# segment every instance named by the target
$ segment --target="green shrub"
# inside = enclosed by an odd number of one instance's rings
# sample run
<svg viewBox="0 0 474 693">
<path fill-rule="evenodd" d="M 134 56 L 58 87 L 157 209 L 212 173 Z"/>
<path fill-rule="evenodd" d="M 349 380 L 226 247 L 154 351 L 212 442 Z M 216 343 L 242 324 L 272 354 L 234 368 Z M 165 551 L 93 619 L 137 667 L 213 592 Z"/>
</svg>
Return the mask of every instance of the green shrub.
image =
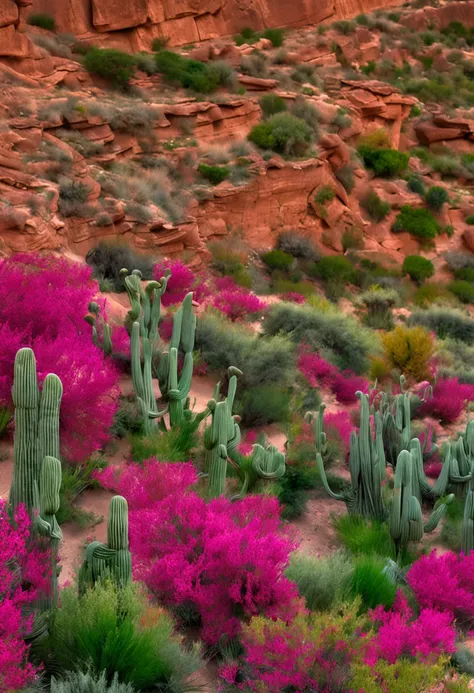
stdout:
<svg viewBox="0 0 474 693">
<path fill-rule="evenodd" d="M 434 239 L 440 230 L 439 224 L 433 216 L 430 211 L 424 208 L 414 208 L 409 205 L 403 205 L 392 227 L 392 231 L 397 232 L 405 231 L 420 239 Z"/>
<path fill-rule="evenodd" d="M 297 96 L 295 100 L 292 103 L 290 108 L 292 115 L 304 121 L 313 131 L 313 139 L 319 139 L 319 127 L 320 115 L 318 110 L 308 100 L 301 96 Z"/>
<path fill-rule="evenodd" d="M 348 586 L 351 596 L 355 598 L 360 597 L 362 602 L 361 607 L 363 612 L 381 605 L 387 608 L 391 607 L 395 599 L 397 591 L 397 586 L 384 571 L 385 564 L 383 560 L 375 556 L 362 556 L 356 559 L 353 573 L 348 582 Z"/>
<path fill-rule="evenodd" d="M 329 611 L 342 596 L 345 586 L 353 571 L 353 564 L 344 552 L 337 552 L 325 557 L 308 556 L 296 553 L 292 556 L 290 564 L 286 572 L 286 576 L 297 585 L 300 596 L 304 597 L 307 609 L 314 611 Z"/>
<path fill-rule="evenodd" d="M 144 279 L 148 280 L 153 278 L 153 260 L 150 256 L 140 253 L 135 252 L 131 247 L 123 243 L 100 241 L 97 245 L 88 252 L 86 256 L 86 262 L 92 267 L 93 275 L 97 280 L 105 279 L 111 281 L 113 285 L 113 291 L 120 292 L 125 291 L 125 286 L 120 274 L 122 268 L 128 269 L 130 273 L 137 268 L 142 274 Z"/>
<path fill-rule="evenodd" d="M 342 370 L 349 369 L 358 374 L 366 372 L 369 365 L 369 354 L 373 348 L 373 333 L 362 327 L 358 321 L 337 311 L 329 310 L 323 312 L 308 305 L 301 306 L 288 303 L 280 303 L 272 306 L 267 315 L 263 324 L 265 334 L 269 336 L 286 335 L 296 344 L 304 342 L 309 344 L 315 351 L 319 351 L 335 365 Z"/>
<path fill-rule="evenodd" d="M 38 644 L 47 671 L 61 669 L 68 671 L 89 668 L 92 675 L 99 676 L 104 670 L 106 679 L 110 684 L 116 673 L 120 682 L 131 684 L 137 692 L 158 688 L 177 692 L 191 673 L 199 668 L 200 662 L 197 651 L 187 652 L 182 649 L 179 639 L 174 636 L 174 624 L 163 609 L 151 606 L 145 595 L 141 595 L 133 584 L 119 590 L 110 583 L 96 586 L 79 599 L 73 587 L 63 589 L 61 595 L 61 608 L 54 612 L 49 622 L 48 633 Z"/>
<path fill-rule="evenodd" d="M 68 672 L 64 679 L 57 680 L 53 677 L 51 681 L 51 693 L 134 693 L 135 689 L 129 684 L 119 683 L 117 673 L 113 678 L 109 686 L 104 672 L 99 676 L 94 676 L 89 673 L 79 672 Z"/>
<path fill-rule="evenodd" d="M 326 185 L 320 188 L 319 188 L 316 194 L 314 199 L 317 204 L 323 205 L 333 200 L 336 194 L 333 188 L 328 185 Z"/>
<path fill-rule="evenodd" d="M 351 227 L 345 229 L 341 237 L 341 242 L 344 253 L 348 250 L 359 250 L 364 248 L 364 238 L 363 234 L 359 228 L 355 227 Z"/>
<path fill-rule="evenodd" d="M 418 176 L 413 174 L 408 178 L 407 183 L 409 190 L 423 197 L 424 197 L 425 193 L 425 188 L 422 180 Z"/>
<path fill-rule="evenodd" d="M 94 208 L 87 204 L 87 199 L 90 193 L 89 187 L 82 182 L 69 179 L 65 179 L 60 183 L 58 207 L 63 216 L 68 217 L 76 216 L 86 218 L 94 213 Z"/>
<path fill-rule="evenodd" d="M 358 299 L 358 304 L 364 306 L 367 312 L 364 317 L 364 323 L 373 329 L 391 330 L 394 326 L 394 322 L 392 308 L 399 302 L 399 295 L 392 289 L 384 289 L 376 285 L 360 295 Z"/>
<path fill-rule="evenodd" d="M 158 72 L 164 75 L 170 83 L 179 84 L 183 87 L 199 93 L 209 93 L 213 91 L 220 85 L 226 86 L 232 77 L 232 71 L 229 66 L 217 66 L 211 62 L 207 64 L 202 62 L 184 57 L 179 54 L 172 51 L 162 50 L 155 55 L 155 59 Z"/>
<path fill-rule="evenodd" d="M 457 251 L 450 251 L 445 254 L 444 257 L 448 266 L 451 271 L 456 272 L 461 269 L 474 269 L 474 254 L 469 252 Z"/>
<path fill-rule="evenodd" d="M 287 231 L 280 234 L 278 238 L 278 249 L 296 258 L 300 258 L 314 262 L 320 259 L 319 253 L 318 252 L 311 240 L 292 231 Z"/>
<path fill-rule="evenodd" d="M 152 457 L 159 459 L 165 459 L 174 462 L 185 462 L 192 458 L 194 459 L 199 445 L 199 438 L 195 421 L 185 421 L 181 426 L 173 428 L 165 432 L 161 432 L 155 436 L 145 437 L 142 432 L 134 433 L 130 436 L 131 449 L 131 453 L 133 460 L 140 463 Z"/>
<path fill-rule="evenodd" d="M 355 181 L 353 169 L 352 165 L 346 165 L 337 170 L 335 175 L 337 179 L 343 186 L 347 193 L 351 193 L 355 185 Z"/>
<path fill-rule="evenodd" d="M 278 113 L 285 112 L 287 109 L 287 104 L 285 99 L 273 93 L 268 93 L 270 94 L 266 94 L 260 98 L 259 103 L 265 118 L 268 118 Z"/>
<path fill-rule="evenodd" d="M 169 42 L 169 37 L 159 37 L 152 40 L 152 51 L 154 52 L 158 52 L 164 49 Z"/>
<path fill-rule="evenodd" d="M 30 25 L 35 26 L 54 32 L 56 29 L 56 23 L 54 18 L 50 15 L 46 13 L 36 13 L 28 15 L 27 22 Z"/>
<path fill-rule="evenodd" d="M 416 306 L 426 308 L 433 304 L 450 298 L 449 292 L 443 287 L 436 284 L 430 283 L 418 287 L 412 301 Z"/>
<path fill-rule="evenodd" d="M 277 384 L 284 388 L 294 383 L 295 354 L 294 348 L 290 342 L 282 337 L 278 336 L 264 338 L 257 336 L 246 327 L 238 325 L 230 325 L 228 321 L 211 312 L 205 312 L 197 322 L 196 337 L 196 348 L 201 354 L 204 361 L 208 364 L 211 371 L 224 374 L 229 366 L 235 366 L 243 371 L 243 376 L 239 378 L 238 392 L 265 384 Z"/>
<path fill-rule="evenodd" d="M 230 168 L 226 166 L 209 165 L 205 163 L 200 163 L 198 167 L 199 173 L 206 179 L 210 181 L 213 185 L 217 185 L 223 181 L 229 176 L 230 172 Z"/>
<path fill-rule="evenodd" d="M 339 539 L 345 548 L 355 555 L 375 556 L 395 558 L 394 549 L 390 537 L 388 527 L 385 523 L 369 522 L 363 517 L 348 514 L 344 514 L 334 519 L 334 525 Z"/>
<path fill-rule="evenodd" d="M 431 186 L 426 194 L 426 201 L 429 208 L 436 212 L 440 212 L 443 206 L 449 199 L 448 193 L 444 187 L 438 186 Z"/>
<path fill-rule="evenodd" d="M 376 221 L 382 221 L 390 212 L 391 207 L 389 203 L 382 200 L 375 191 L 370 191 L 361 201 L 361 205 L 368 213 L 370 217 Z"/>
<path fill-rule="evenodd" d="M 466 267 L 458 269 L 454 272 L 456 279 L 460 279 L 469 282 L 474 283 L 474 267 Z"/>
<path fill-rule="evenodd" d="M 238 47 L 244 44 L 251 44 L 255 43 L 259 40 L 260 36 L 256 31 L 246 26 L 240 33 L 234 37 L 235 42 Z"/>
<path fill-rule="evenodd" d="M 296 117 L 289 113 L 277 113 L 265 121 L 256 125 L 251 131 L 247 138 L 262 149 L 269 149 L 288 156 L 299 156 L 305 153 L 312 139 L 312 133 L 310 128 L 304 120 Z"/>
<path fill-rule="evenodd" d="M 88 51 L 84 57 L 84 66 L 89 73 L 97 75 L 108 81 L 113 85 L 117 87 L 124 88 L 128 87 L 129 83 L 135 72 L 136 65 L 134 57 L 117 49 L 110 48 L 110 49 L 93 48 Z"/>
<path fill-rule="evenodd" d="M 263 34 L 263 38 L 270 40 L 273 46 L 278 48 L 282 46 L 284 41 L 284 30 L 277 28 L 268 28 Z"/>
<path fill-rule="evenodd" d="M 433 276 L 434 272 L 434 264 L 429 260 L 420 256 L 414 255 L 410 255 L 405 257 L 402 267 L 403 273 L 409 275 L 412 280 L 419 284 L 423 283 L 427 279 Z"/>
<path fill-rule="evenodd" d="M 348 20 L 340 20 L 332 23 L 332 28 L 346 35 L 352 34 L 356 30 L 356 25 L 354 21 Z"/>
<path fill-rule="evenodd" d="M 409 319 L 410 324 L 421 325 L 428 329 L 434 331 L 438 338 L 443 339 L 448 337 L 470 344 L 474 342 L 474 321 L 460 312 L 444 308 L 433 308 L 423 311 L 417 311 L 412 314 Z"/>
<path fill-rule="evenodd" d="M 459 279 L 450 283 L 447 288 L 457 298 L 463 303 L 468 304 L 474 303 L 474 284 L 464 280 Z"/>
<path fill-rule="evenodd" d="M 263 261 L 270 270 L 280 270 L 284 271 L 288 270 L 293 264 L 294 260 L 292 255 L 279 249 L 275 249 L 266 253 L 261 256 Z"/>
<path fill-rule="evenodd" d="M 362 145 L 357 149 L 366 167 L 374 171 L 375 175 L 386 177 L 393 177 L 397 175 L 401 175 L 406 169 L 409 161 L 410 155 L 393 149 L 383 148 L 372 148 L 366 145 Z"/>
<path fill-rule="evenodd" d="M 312 276 L 318 277 L 327 282 L 335 281 L 342 284 L 352 283 L 355 279 L 355 270 L 353 265 L 345 256 L 327 256 L 314 265 L 311 272 Z"/>
<path fill-rule="evenodd" d="M 280 387 L 276 384 L 267 384 L 254 388 L 248 388 L 242 389 L 237 393 L 236 411 L 241 417 L 243 425 L 248 427 L 263 426 L 276 422 L 287 422 L 290 417 L 290 400 L 287 389 Z"/>
</svg>

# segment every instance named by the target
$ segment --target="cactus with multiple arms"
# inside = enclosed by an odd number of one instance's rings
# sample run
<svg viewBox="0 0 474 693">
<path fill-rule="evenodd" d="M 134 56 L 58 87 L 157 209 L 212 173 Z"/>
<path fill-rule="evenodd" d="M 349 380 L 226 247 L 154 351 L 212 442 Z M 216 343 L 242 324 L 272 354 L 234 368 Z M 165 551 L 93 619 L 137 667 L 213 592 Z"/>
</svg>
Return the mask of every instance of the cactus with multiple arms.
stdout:
<svg viewBox="0 0 474 693">
<path fill-rule="evenodd" d="M 132 567 L 131 554 L 129 550 L 128 525 L 128 503 L 122 496 L 114 496 L 109 505 L 109 510 L 107 530 L 107 545 L 97 541 L 91 542 L 86 549 L 84 561 L 79 573 L 79 588 L 81 595 L 88 588 L 100 580 L 111 578 L 120 586 L 128 584 L 132 578 Z"/>
<path fill-rule="evenodd" d="M 91 325 L 92 329 L 92 339 L 94 344 L 100 348 L 101 348 L 105 355 L 108 356 L 112 354 L 113 348 L 110 325 L 106 321 L 103 315 L 100 315 L 100 306 L 94 301 L 90 301 L 88 308 L 88 313 L 84 318 L 87 323 Z M 98 330 L 98 326 L 100 320 L 100 329 Z"/>
<path fill-rule="evenodd" d="M 443 501 L 439 503 L 426 523 L 423 523 L 421 507 L 419 500 L 414 494 L 414 480 L 415 466 L 413 458 L 409 451 L 403 450 L 399 454 L 396 466 L 392 503 L 389 521 L 389 529 L 398 554 L 404 550 L 411 541 L 420 541 L 424 533 L 433 531 L 446 512 L 448 506 L 454 498 L 452 494 Z"/>
<path fill-rule="evenodd" d="M 328 483 L 321 454 L 317 452 L 316 456 L 319 472 L 324 486 L 328 494 L 334 499 L 344 501 L 350 513 L 364 516 L 369 519 L 384 520 L 386 513 L 382 496 L 382 481 L 385 475 L 385 460 L 382 437 L 382 423 L 379 412 L 375 413 L 375 440 L 373 439 L 370 428 L 369 405 L 369 396 L 360 392 L 356 392 L 360 402 L 360 428 L 358 436 L 353 430 L 351 435 L 349 462 L 351 478 L 351 485 L 340 493 L 333 492 Z"/>
<path fill-rule="evenodd" d="M 209 474 L 209 491 L 211 497 L 217 497 L 224 494 L 228 459 L 236 449 L 241 440 L 240 428 L 232 413 L 237 386 L 237 376 L 243 374 L 239 369 L 232 367 L 228 369 L 230 377 L 227 396 L 223 401 L 217 402 L 214 398 L 208 402 L 208 409 L 211 413 L 211 423 L 204 433 L 204 444 L 206 451 L 205 464 Z"/>
</svg>

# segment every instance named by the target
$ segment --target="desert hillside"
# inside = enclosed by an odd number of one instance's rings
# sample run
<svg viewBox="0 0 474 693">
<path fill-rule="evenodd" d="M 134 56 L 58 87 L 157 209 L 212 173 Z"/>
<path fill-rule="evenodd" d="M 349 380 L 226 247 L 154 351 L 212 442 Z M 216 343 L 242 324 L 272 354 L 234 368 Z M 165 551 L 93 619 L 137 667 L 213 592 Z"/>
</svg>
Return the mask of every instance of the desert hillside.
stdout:
<svg viewBox="0 0 474 693">
<path fill-rule="evenodd" d="M 414 0 L 405 3 L 377 0 L 0 0 L 0 693 L 466 693 L 474 688 L 474 131 L 474 0 Z"/>
</svg>

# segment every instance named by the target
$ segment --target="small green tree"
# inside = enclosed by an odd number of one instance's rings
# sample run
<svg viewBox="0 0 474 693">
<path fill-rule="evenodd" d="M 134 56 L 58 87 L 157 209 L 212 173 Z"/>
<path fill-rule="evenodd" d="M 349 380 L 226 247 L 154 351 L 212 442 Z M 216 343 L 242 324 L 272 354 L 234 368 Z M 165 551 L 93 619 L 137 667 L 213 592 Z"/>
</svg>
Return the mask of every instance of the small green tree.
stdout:
<svg viewBox="0 0 474 693">
<path fill-rule="evenodd" d="M 412 280 L 419 284 L 423 283 L 427 279 L 433 276 L 434 272 L 434 264 L 429 260 L 417 255 L 410 255 L 405 258 L 402 267 L 403 273 L 409 275 Z"/>
<path fill-rule="evenodd" d="M 130 79 L 134 76 L 136 64 L 133 56 L 116 49 L 103 49 L 94 47 L 87 52 L 84 58 L 84 63 L 86 70 L 92 74 L 95 74 L 105 79 L 115 86 L 122 88 L 128 87 Z"/>
<path fill-rule="evenodd" d="M 262 149 L 268 149 L 289 156 L 303 156 L 307 150 L 312 139 L 312 131 L 305 121 L 289 113 L 277 113 L 269 118 L 265 121 L 254 126 L 247 138 Z"/>
</svg>

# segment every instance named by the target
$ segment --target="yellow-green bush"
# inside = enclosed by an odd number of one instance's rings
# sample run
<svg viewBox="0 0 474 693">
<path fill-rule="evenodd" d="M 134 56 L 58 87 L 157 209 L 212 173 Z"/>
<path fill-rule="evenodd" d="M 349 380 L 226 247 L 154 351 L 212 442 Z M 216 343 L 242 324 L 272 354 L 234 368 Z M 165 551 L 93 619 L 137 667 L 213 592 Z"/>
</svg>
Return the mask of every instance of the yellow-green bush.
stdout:
<svg viewBox="0 0 474 693">
<path fill-rule="evenodd" d="M 391 367 L 398 369 L 404 374 L 419 381 L 427 377 L 428 373 L 429 362 L 434 350 L 434 340 L 430 333 L 422 327 L 414 327 L 398 326 L 392 331 L 382 336 L 382 340 L 387 360 Z"/>
</svg>

